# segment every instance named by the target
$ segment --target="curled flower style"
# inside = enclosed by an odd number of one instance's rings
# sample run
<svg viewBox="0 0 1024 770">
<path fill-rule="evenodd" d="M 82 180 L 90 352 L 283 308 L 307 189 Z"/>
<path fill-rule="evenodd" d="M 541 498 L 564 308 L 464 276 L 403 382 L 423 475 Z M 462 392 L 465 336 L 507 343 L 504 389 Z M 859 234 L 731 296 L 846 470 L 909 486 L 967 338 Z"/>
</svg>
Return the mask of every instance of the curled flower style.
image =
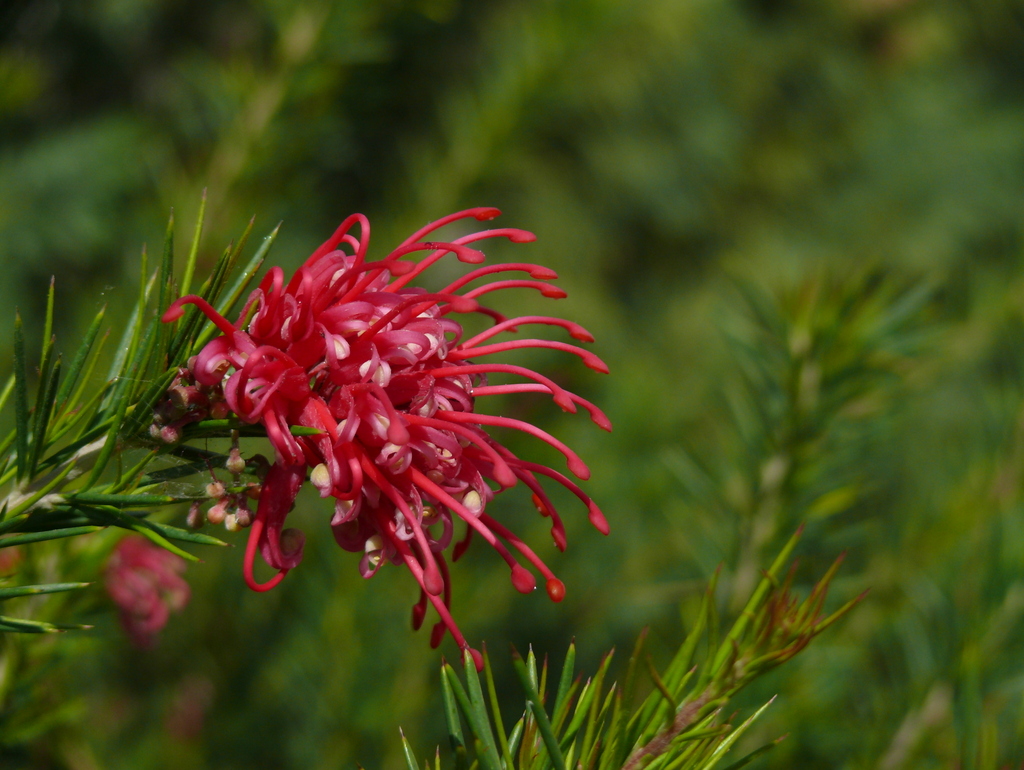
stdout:
<svg viewBox="0 0 1024 770">
<path fill-rule="evenodd" d="M 188 375 L 210 402 L 222 402 L 243 421 L 263 425 L 277 456 L 264 478 L 244 560 L 244 579 L 253 590 L 270 590 L 302 560 L 303 534 L 283 524 L 307 475 L 322 497 L 334 499 L 332 530 L 337 543 L 346 550 L 363 554 L 358 568 L 369 578 L 386 562 L 407 566 L 422 590 L 413 612 L 414 627 L 422 625 L 428 601 L 441 617 L 430 638 L 436 647 L 448 629 L 462 649 L 470 649 L 450 614 L 451 591 L 446 558 L 457 518 L 466 524 L 466 537 L 451 549 L 456 560 L 475 535 L 487 541 L 509 565 L 513 586 L 523 593 L 535 589 L 535 577 L 512 552 L 543 576 L 549 597 L 560 602 L 565 587 L 529 546 L 485 512 L 495 493 L 523 481 L 540 512 L 552 520 L 552 535 L 558 549 L 566 548 L 565 527 L 540 482 L 542 476 L 564 486 L 587 506 L 591 523 L 604 534 L 609 530 L 602 512 L 579 486 L 559 471 L 520 459 L 486 433 L 488 427 L 512 428 L 528 433 L 561 451 L 573 476 L 586 480 L 590 471 L 576 453 L 548 433 L 524 421 L 477 413 L 477 398 L 508 393 L 544 393 L 569 413 L 582 406 L 597 425 L 610 431 L 610 421 L 596 406 L 526 367 L 488 362 L 493 355 L 518 348 L 550 348 L 576 355 L 591 369 L 608 372 L 600 358 L 574 344 L 542 339 L 498 339 L 530 325 L 560 326 L 575 340 L 592 343 L 593 337 L 578 324 L 547 316 L 506 317 L 479 302 L 484 295 L 501 289 L 528 288 L 555 299 L 566 293 L 549 283 L 557 274 L 537 264 L 513 263 L 478 266 L 437 293 L 409 284 L 447 253 L 470 265 L 481 265 L 485 255 L 469 244 L 499 236 L 520 244 L 535 240 L 533 233 L 511 228 L 484 230 L 446 242 L 427 240 L 435 231 L 460 219 L 490 220 L 499 214 L 496 208 L 475 208 L 449 215 L 418 230 L 381 261 L 366 261 L 370 230 L 366 217 L 353 214 L 287 281 L 280 267 L 272 268 L 249 298 L 235 324 L 222 317 L 202 298 L 190 295 L 175 301 L 162 318 L 169 323 L 181 316 L 187 303 L 197 306 L 221 331 L 190 363 Z M 476 312 L 494 320 L 488 329 L 467 340 L 451 314 Z M 253 572 L 256 551 L 279 573 L 265 583 L 256 582 Z M 486 378 L 494 373 L 525 381 L 489 386 Z M 318 435 L 292 435 L 294 426 L 317 429 Z M 526 274 L 526 278 L 489 277 L 509 273 Z M 417 253 L 426 253 L 417 263 L 405 259 Z"/>
<path fill-rule="evenodd" d="M 171 611 L 180 611 L 190 599 L 190 587 L 181 575 L 186 566 L 185 561 L 178 556 L 157 546 L 140 536 L 130 536 L 121 541 L 111 555 L 106 567 L 105 580 L 106 589 L 119 608 L 122 625 L 135 645 L 144 648 L 152 646 L 160 630 L 166 625 Z"/>
</svg>

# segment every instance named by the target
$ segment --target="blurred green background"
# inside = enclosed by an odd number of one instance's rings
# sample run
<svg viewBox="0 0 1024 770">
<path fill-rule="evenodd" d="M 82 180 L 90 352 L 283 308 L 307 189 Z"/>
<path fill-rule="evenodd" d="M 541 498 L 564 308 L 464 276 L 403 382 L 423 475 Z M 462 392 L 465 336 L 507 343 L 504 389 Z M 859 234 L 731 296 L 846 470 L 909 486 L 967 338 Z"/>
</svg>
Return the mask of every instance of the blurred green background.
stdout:
<svg viewBox="0 0 1024 770">
<path fill-rule="evenodd" d="M 748 703 L 781 694 L 749 737 L 750 746 L 790 733 L 758 766 L 777 768 L 995 767 L 1024 760 L 1024 12 L 1023 0 L 344 0 L 337 2 L 209 0 L 6 0 L 0 14 L 0 308 L 19 306 L 38 335 L 48 278 L 57 275 L 58 347 L 71 350 L 97 307 L 106 301 L 116 326 L 134 299 L 142 244 L 157 248 L 172 206 L 185 244 L 203 187 L 210 192 L 202 256 L 208 266 L 254 213 L 258 235 L 285 221 L 271 261 L 293 269 L 353 210 L 370 216 L 378 257 L 423 223 L 469 205 L 498 205 L 502 224 L 536 231 L 536 245 L 493 244 L 489 257 L 550 264 L 570 297 L 557 304 L 510 292 L 499 308 L 560 314 L 588 326 L 613 374 L 604 378 L 557 354 L 520 358 L 604 407 L 616 426 L 610 436 L 538 399 L 509 407 L 575 446 L 594 469 L 588 488 L 612 523 L 611 537 L 597 535 L 573 500 L 562 498 L 570 548 L 560 556 L 521 489 L 505 494 L 494 509 L 548 559 L 569 588 L 562 605 L 515 593 L 498 558 L 478 544 L 455 568 L 455 614 L 469 640 L 491 643 L 510 716 L 523 705 L 504 653 L 509 642 L 561 659 L 572 636 L 588 672 L 612 644 L 624 651 L 646 623 L 659 660 L 670 654 L 708 576 L 722 563 L 722 611 L 729 613 L 798 522 L 807 521 L 799 577 L 810 581 L 844 548 L 849 555 L 834 589 L 834 603 L 873 589 L 853 615 L 757 686 Z M 4 750 L 4 766 L 66 768 L 394 768 L 400 764 L 399 725 L 423 752 L 443 739 L 435 650 L 408 628 L 414 581 L 397 567 L 363 581 L 354 556 L 335 548 L 320 501 L 311 496 L 292 514 L 309 536 L 306 560 L 276 591 L 257 596 L 241 583 L 239 548 L 210 553 L 187 571 L 195 597 L 151 652 L 131 650 L 108 608 L 95 611 L 96 630 L 67 646 L 75 653 L 39 676 L 58 691 L 63 709 Z M 508 445 L 531 459 L 560 462 L 536 442 L 508 435 Z"/>
</svg>

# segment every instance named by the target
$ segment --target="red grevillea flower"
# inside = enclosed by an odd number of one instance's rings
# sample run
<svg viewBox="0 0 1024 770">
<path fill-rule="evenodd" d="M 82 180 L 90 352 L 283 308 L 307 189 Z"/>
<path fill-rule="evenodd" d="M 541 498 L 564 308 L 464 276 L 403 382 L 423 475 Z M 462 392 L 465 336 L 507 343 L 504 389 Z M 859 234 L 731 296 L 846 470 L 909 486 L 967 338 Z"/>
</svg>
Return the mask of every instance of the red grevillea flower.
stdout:
<svg viewBox="0 0 1024 770">
<path fill-rule="evenodd" d="M 487 434 L 486 427 L 508 427 L 526 432 L 563 452 L 572 475 L 587 480 L 590 470 L 574 452 L 551 435 L 524 421 L 476 413 L 477 398 L 504 393 L 544 393 L 569 413 L 582 406 L 598 426 L 610 431 L 610 421 L 596 406 L 524 367 L 489 362 L 494 354 L 518 348 L 553 348 L 579 356 L 588 367 L 607 373 L 607 366 L 593 354 L 569 343 L 540 339 L 495 340 L 533 324 L 561 327 L 574 339 L 590 343 L 594 338 L 576 323 L 545 316 L 507 318 L 478 302 L 485 294 L 505 288 L 529 288 L 555 299 L 566 294 L 549 283 L 557 274 L 541 265 L 513 263 L 477 267 L 436 293 L 413 287 L 409 283 L 448 253 L 469 264 L 482 264 L 485 255 L 468 244 L 500 236 L 522 244 L 536 239 L 530 232 L 507 228 L 486 230 L 443 242 L 425 240 L 441 227 L 461 219 L 490 220 L 500 213 L 495 208 L 475 208 L 453 214 L 418 230 L 381 261 L 368 262 L 369 223 L 363 215 L 351 215 L 287 282 L 280 267 L 272 267 L 233 324 L 196 295 L 179 298 L 162 317 L 167 322 L 180 318 L 187 303 L 197 305 L 222 331 L 190 362 L 189 373 L 198 388 L 246 422 L 263 424 L 277 457 L 265 477 L 244 560 L 244 577 L 254 591 L 269 590 L 302 560 L 303 537 L 297 530 L 282 528 L 306 475 L 324 498 L 334 498 L 333 533 L 341 548 L 362 553 L 360 571 L 370 578 L 385 561 L 407 566 L 422 590 L 413 612 L 414 627 L 420 627 L 429 601 L 441 617 L 431 637 L 435 646 L 449 629 L 460 646 L 469 649 L 450 613 L 450 582 L 444 553 L 452 541 L 454 519 L 464 521 L 467 536 L 452 549 L 457 559 L 474 535 L 485 539 L 510 566 L 513 586 L 524 594 L 535 589 L 535 576 L 518 561 L 513 550 L 545 578 L 548 595 L 560 602 L 565 586 L 522 540 L 488 515 L 485 509 L 496 492 L 521 482 L 529 488 L 541 514 L 552 517 L 552 535 L 559 550 L 566 546 L 563 524 L 538 479 L 543 476 L 567 488 L 587 506 L 591 523 L 604 534 L 609 530 L 602 512 L 574 481 L 552 468 L 522 460 Z M 452 313 L 483 313 L 495 322 L 485 331 L 467 340 Z M 264 584 L 252 576 L 256 550 L 279 574 Z M 528 278 L 500 279 L 467 288 L 480 280 L 501 273 L 524 273 Z M 518 383 L 487 385 L 491 374 L 511 375 Z M 321 435 L 295 437 L 291 426 L 315 427 Z M 427 253 L 417 264 L 403 259 L 418 252 Z"/>
<path fill-rule="evenodd" d="M 111 555 L 107 564 L 105 578 L 106 589 L 120 609 L 121 622 L 133 643 L 143 648 L 152 646 L 159 632 L 166 624 L 171 611 L 180 611 L 190 599 L 190 587 L 181 575 L 187 565 L 183 559 L 151 543 L 141 536 L 130 536 L 121 541 Z"/>
</svg>

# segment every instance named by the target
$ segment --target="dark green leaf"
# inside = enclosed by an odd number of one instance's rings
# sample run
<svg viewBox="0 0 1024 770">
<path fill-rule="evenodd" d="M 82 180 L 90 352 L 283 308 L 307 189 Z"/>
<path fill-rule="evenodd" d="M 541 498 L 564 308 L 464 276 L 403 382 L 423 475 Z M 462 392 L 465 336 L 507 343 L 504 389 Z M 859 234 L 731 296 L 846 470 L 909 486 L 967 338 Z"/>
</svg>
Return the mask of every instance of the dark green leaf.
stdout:
<svg viewBox="0 0 1024 770">
<path fill-rule="evenodd" d="M 418 761 L 415 757 L 413 750 L 404 733 L 400 728 L 399 730 L 403 748 L 403 754 L 406 765 L 406 770 L 420 770 Z"/>
<path fill-rule="evenodd" d="M 719 649 L 711 666 L 712 672 L 717 672 L 722 664 L 733 654 L 734 645 L 742 636 L 750 622 L 755 616 L 758 609 L 766 598 L 777 576 L 789 559 L 802 534 L 802 525 L 786 544 L 760 582 Z"/>
<path fill-rule="evenodd" d="M 725 738 L 721 742 L 714 750 L 708 760 L 699 766 L 700 770 L 712 770 L 724 756 L 728 750 L 743 734 L 750 726 L 773 702 L 775 698 L 773 697 Z"/>
<path fill-rule="evenodd" d="M 77 536 L 97 531 L 104 528 L 100 526 L 79 526 L 68 528 L 14 535 L 8 537 L 0 538 L 0 548 Z"/>
<path fill-rule="evenodd" d="M 749 764 L 755 759 L 766 753 L 776 747 L 787 736 L 783 736 L 762 746 L 725 768 L 723 770 L 739 770 Z"/>
<path fill-rule="evenodd" d="M 88 492 L 81 492 L 67 495 L 65 500 L 70 504 L 95 505 L 108 505 L 122 508 L 164 505 L 192 500 L 191 497 L 178 497 L 167 495 L 143 494 L 108 494 Z"/>
<path fill-rule="evenodd" d="M 510 770 L 514 767 L 513 753 L 514 749 L 510 748 L 501 716 L 500 706 L 490 661 L 485 645 L 483 649 L 484 670 L 491 710 L 493 717 L 493 723 L 496 730 L 499 748 L 506 768 Z"/>
<path fill-rule="evenodd" d="M 3 410 L 10 396 L 14 392 L 15 378 L 13 373 L 8 379 L 6 384 L 0 394 L 0 413 Z"/>
<path fill-rule="evenodd" d="M 466 680 L 466 687 L 472 711 L 471 724 L 475 725 L 476 737 L 483 743 L 481 761 L 484 766 L 497 770 L 501 770 L 501 760 L 499 756 L 480 682 L 473 657 L 468 650 L 463 650 L 463 668 Z M 500 720 L 500 712 L 495 717 Z"/>
<path fill-rule="evenodd" d="M 89 625 L 67 624 L 59 624 L 0 616 L 0 631 L 28 633 L 55 633 L 66 630 L 83 630 L 93 628 Z"/>
<path fill-rule="evenodd" d="M 174 244 L 174 214 L 172 208 L 166 229 L 159 278 L 158 284 L 159 290 L 157 306 L 157 313 L 161 315 L 170 303 L 170 297 L 173 278 Z"/>
<path fill-rule="evenodd" d="M 98 335 L 105 314 L 106 306 L 104 305 L 93 319 L 65 377 L 56 396 L 57 410 L 63 410 L 68 403 L 73 389 Z"/>
<path fill-rule="evenodd" d="M 453 669 L 449 664 L 443 664 L 442 672 L 448 683 L 456 704 L 469 725 L 470 730 L 477 741 L 477 758 L 481 765 L 489 770 L 500 770 L 500 761 L 494 748 L 493 738 L 490 734 L 490 728 L 485 709 L 482 716 Z M 475 673 L 475 668 L 471 660 L 469 665 Z M 490 747 L 488 748 L 488 736 L 490 740 Z"/>
<path fill-rule="evenodd" d="M 24 348 L 24 341 L 22 325 L 20 314 L 16 310 L 14 332 L 14 360 L 15 394 L 16 443 L 17 459 L 17 475 L 19 479 L 24 478 L 28 471 L 29 437 L 29 416 L 26 379 L 27 375 Z"/>
<path fill-rule="evenodd" d="M 535 683 L 531 678 L 526 664 L 517 651 L 513 650 L 513 665 L 527 696 L 527 704 L 535 719 L 550 760 L 556 770 L 565 770 L 565 762 L 564 757 L 556 739 Z"/>
<path fill-rule="evenodd" d="M 448 664 L 442 663 L 441 678 L 442 698 L 444 709 L 444 714 L 448 731 L 450 744 L 455 757 L 457 770 L 464 770 L 468 763 L 465 741 L 454 693 L 447 674 Z"/>
<path fill-rule="evenodd" d="M 204 222 L 207 199 L 207 190 L 204 188 L 202 195 L 189 253 L 186 264 L 181 286 L 181 295 L 183 296 L 189 293 L 196 265 L 203 226 Z"/>
<path fill-rule="evenodd" d="M 167 539 L 203 545 L 219 546 L 228 547 L 230 544 L 209 535 L 191 531 L 156 522 L 146 521 L 146 525 L 157 530 Z"/>
<path fill-rule="evenodd" d="M 61 363 L 61 357 L 59 354 L 47 378 L 46 387 L 42 391 L 40 399 L 36 405 L 36 416 L 31 448 L 28 474 L 30 478 L 34 477 L 39 459 L 46 445 L 47 436 L 50 420 L 55 404 L 57 387 L 60 375 Z"/>
<path fill-rule="evenodd" d="M 84 588 L 93 584 L 78 581 L 73 583 L 62 583 L 7 587 L 0 587 L 0 601 L 24 596 L 64 592 Z"/>
<path fill-rule="evenodd" d="M 576 651 L 574 642 L 571 642 L 567 651 L 560 677 L 555 699 L 553 712 L 557 717 L 566 705 L 574 672 L 574 668 Z M 560 726 L 556 724 L 556 729 Z"/>
</svg>

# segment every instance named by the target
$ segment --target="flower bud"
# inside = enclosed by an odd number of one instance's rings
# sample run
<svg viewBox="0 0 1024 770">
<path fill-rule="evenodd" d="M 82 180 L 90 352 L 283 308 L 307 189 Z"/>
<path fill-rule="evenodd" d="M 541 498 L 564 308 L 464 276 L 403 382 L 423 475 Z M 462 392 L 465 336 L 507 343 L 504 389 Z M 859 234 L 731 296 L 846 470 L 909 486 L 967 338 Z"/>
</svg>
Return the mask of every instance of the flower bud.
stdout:
<svg viewBox="0 0 1024 770">
<path fill-rule="evenodd" d="M 179 442 L 182 437 L 181 428 L 173 424 L 171 425 L 167 425 L 160 429 L 159 434 L 160 439 L 166 443 L 171 444 Z"/>
<path fill-rule="evenodd" d="M 193 501 L 188 512 L 186 519 L 187 526 L 192 529 L 200 529 L 204 523 L 204 518 L 199 501 Z"/>
<path fill-rule="evenodd" d="M 235 515 L 239 528 L 247 528 L 252 524 L 253 518 L 253 512 L 243 504 L 237 508 Z"/>
<path fill-rule="evenodd" d="M 208 405 L 209 399 L 194 386 L 179 385 L 169 389 L 167 393 L 171 403 L 177 409 L 183 411 L 188 411 L 196 407 L 204 407 Z"/>
<path fill-rule="evenodd" d="M 229 456 L 225 464 L 226 469 L 231 473 L 235 475 L 242 474 L 245 470 L 245 462 L 238 447 L 234 447 L 229 451 Z"/>
<path fill-rule="evenodd" d="M 227 514 L 227 504 L 223 501 L 221 501 L 212 506 L 207 512 L 206 517 L 211 524 L 217 525 L 224 522 Z"/>
</svg>

